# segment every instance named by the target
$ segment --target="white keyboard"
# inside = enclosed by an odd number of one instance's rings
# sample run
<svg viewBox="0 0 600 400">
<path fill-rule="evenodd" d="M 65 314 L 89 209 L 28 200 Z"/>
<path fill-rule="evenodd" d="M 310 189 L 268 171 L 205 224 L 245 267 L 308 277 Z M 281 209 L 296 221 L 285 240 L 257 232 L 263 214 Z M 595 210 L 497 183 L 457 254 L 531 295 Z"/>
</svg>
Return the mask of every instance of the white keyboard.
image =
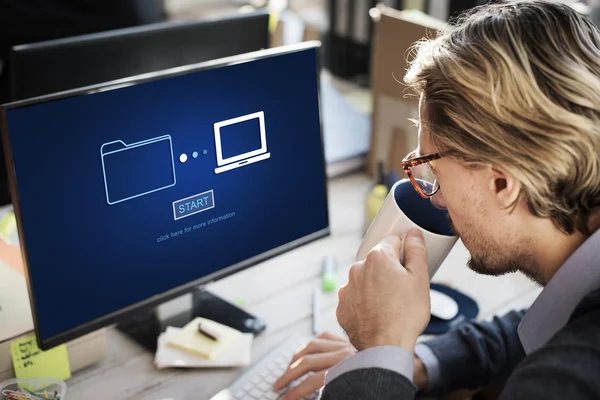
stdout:
<svg viewBox="0 0 600 400">
<path fill-rule="evenodd" d="M 278 392 L 273 389 L 272 384 L 287 370 L 290 361 L 293 356 L 301 347 L 309 342 L 313 338 L 309 336 L 305 337 L 294 336 L 289 338 L 271 350 L 255 364 L 247 370 L 228 388 L 220 392 L 211 398 L 211 400 L 273 400 L 280 399 L 286 391 L 298 384 L 309 375 L 306 375 L 302 378 L 294 382 L 287 388 Z M 315 392 L 304 399 L 312 400 L 318 398 L 318 392 Z"/>
</svg>

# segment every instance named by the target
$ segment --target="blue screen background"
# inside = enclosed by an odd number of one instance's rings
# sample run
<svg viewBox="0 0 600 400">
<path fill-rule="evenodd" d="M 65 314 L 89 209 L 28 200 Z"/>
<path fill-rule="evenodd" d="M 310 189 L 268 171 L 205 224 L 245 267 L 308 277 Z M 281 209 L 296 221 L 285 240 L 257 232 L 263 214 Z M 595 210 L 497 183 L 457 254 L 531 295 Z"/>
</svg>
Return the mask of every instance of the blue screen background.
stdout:
<svg viewBox="0 0 600 400">
<path fill-rule="evenodd" d="M 253 119 L 220 128 L 220 133 L 222 148 L 222 156 L 224 160 L 242 154 L 260 149 L 261 147 L 260 127 L 258 118 L 253 118 Z"/>
<path fill-rule="evenodd" d="M 94 94 L 9 110 L 6 117 L 14 164 L 30 277 L 41 338 L 48 338 L 75 327 L 327 227 L 327 212 L 318 102 L 316 50 L 310 49 Z M 217 174 L 213 123 L 263 110 L 265 117 L 268 159 Z M 127 145 L 166 135 L 171 136 L 176 182 L 172 187 L 168 168 L 172 165 L 164 141 L 150 144 L 146 151 L 137 147 L 118 153 L 119 157 L 107 161 L 107 186 L 115 188 L 114 197 L 121 197 L 150 188 L 160 190 L 110 205 L 107 201 L 101 151 L 102 144 L 119 140 Z M 214 191 L 214 208 L 178 220 L 174 219 L 173 202 L 210 190 Z M 233 212 L 232 217 L 186 232 L 193 226 Z M 189 157 L 185 163 L 180 162 L 179 156 L 184 153 Z M 241 140 L 242 153 L 249 144 Z M 150 163 L 148 154 L 158 159 Z M 122 174 L 117 170 L 130 168 Z"/>
</svg>

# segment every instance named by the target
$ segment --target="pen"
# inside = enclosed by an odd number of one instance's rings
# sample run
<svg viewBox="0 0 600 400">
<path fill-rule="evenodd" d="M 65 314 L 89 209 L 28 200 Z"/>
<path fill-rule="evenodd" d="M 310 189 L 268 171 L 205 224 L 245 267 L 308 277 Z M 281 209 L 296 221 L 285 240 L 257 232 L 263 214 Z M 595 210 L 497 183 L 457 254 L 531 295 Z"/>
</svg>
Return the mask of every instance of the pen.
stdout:
<svg viewBox="0 0 600 400">
<path fill-rule="evenodd" d="M 319 289 L 315 288 L 313 292 L 312 311 L 312 324 L 313 334 L 317 335 L 320 333 L 319 318 L 320 314 Z"/>
<path fill-rule="evenodd" d="M 209 329 L 208 329 L 200 324 L 198 324 L 198 332 L 203 335 L 212 340 L 217 341 L 218 341 L 218 338 L 216 334 Z"/>
</svg>

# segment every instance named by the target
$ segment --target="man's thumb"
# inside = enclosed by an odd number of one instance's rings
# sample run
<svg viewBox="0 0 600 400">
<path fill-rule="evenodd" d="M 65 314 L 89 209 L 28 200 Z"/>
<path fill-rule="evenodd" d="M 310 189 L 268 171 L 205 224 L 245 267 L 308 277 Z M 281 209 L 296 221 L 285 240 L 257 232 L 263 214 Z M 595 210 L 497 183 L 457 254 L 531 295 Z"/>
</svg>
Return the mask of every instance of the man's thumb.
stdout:
<svg viewBox="0 0 600 400">
<path fill-rule="evenodd" d="M 404 266 L 409 271 L 416 274 L 428 274 L 428 267 L 427 252 L 424 239 L 422 233 L 417 229 L 413 229 L 406 235 L 404 246 Z"/>
</svg>

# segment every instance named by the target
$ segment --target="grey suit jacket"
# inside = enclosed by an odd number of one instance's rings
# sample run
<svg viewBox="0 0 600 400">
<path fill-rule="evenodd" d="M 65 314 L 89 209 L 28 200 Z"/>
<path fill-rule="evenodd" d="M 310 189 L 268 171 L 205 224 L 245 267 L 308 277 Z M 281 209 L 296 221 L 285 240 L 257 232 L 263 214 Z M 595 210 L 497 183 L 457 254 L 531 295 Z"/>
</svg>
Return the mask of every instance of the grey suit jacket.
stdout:
<svg viewBox="0 0 600 400">
<path fill-rule="evenodd" d="M 512 312 L 501 318 L 496 318 L 490 322 L 470 322 L 428 343 L 439 361 L 443 383 L 440 394 L 461 388 L 477 388 L 498 381 L 507 379 L 501 400 L 529 400 L 600 399 L 600 309 L 600 289 L 592 292 L 579 303 L 566 325 L 555 334 L 545 345 L 526 356 L 518 338 L 517 329 L 523 312 Z M 401 400 L 414 398 L 418 390 L 407 377 L 389 370 L 380 368 L 365 368 L 350 371 L 335 378 L 322 389 L 321 400 L 356 399 Z"/>
</svg>

